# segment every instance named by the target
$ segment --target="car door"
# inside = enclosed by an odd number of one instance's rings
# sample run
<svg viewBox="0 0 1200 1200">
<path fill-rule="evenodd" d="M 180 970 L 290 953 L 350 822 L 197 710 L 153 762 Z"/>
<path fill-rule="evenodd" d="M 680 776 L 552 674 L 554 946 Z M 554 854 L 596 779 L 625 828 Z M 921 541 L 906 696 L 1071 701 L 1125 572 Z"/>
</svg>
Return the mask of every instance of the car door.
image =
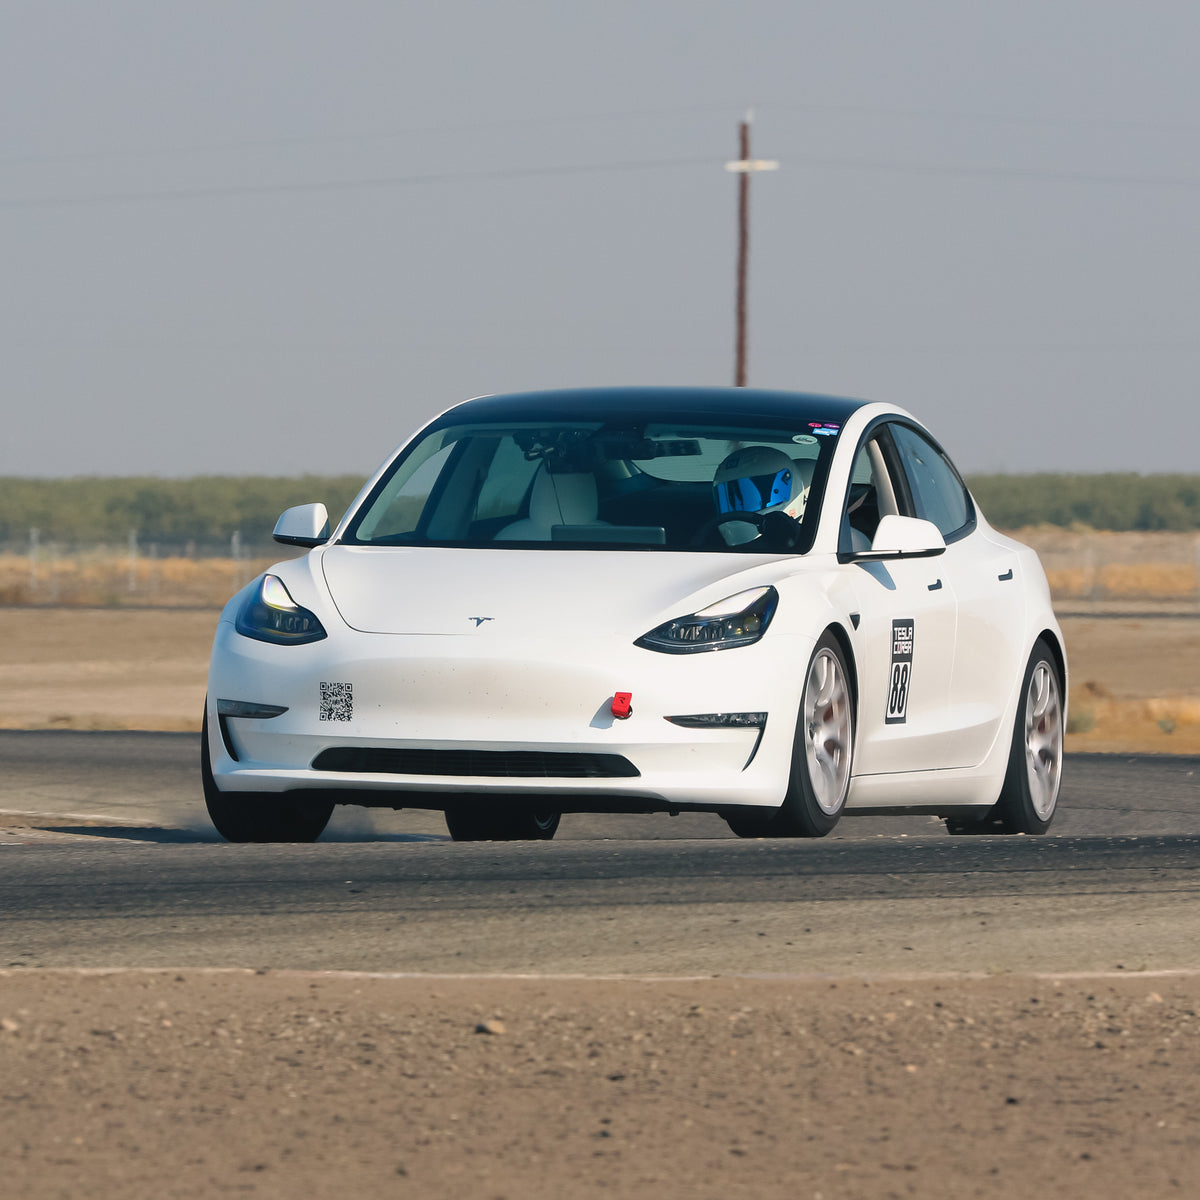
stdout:
<svg viewBox="0 0 1200 1200">
<path fill-rule="evenodd" d="M 951 691 L 958 604 L 939 557 L 847 563 L 857 620 L 854 640 L 859 697 L 855 773 L 863 775 L 935 769 L 948 765 L 950 731 L 953 725 Z M 843 513 L 840 547 L 843 556 L 867 549 L 882 515 L 911 515 L 906 483 L 897 474 L 894 452 L 883 435 L 867 439 L 857 454 Z"/>
<path fill-rule="evenodd" d="M 1009 696 L 1023 664 L 1024 594 L 1016 551 L 993 539 L 977 526 L 973 504 L 965 485 L 945 453 L 920 431 L 897 422 L 890 430 L 915 514 L 937 525 L 948 545 L 940 566 L 956 597 L 958 610 L 954 665 L 949 685 L 953 715 L 946 766 L 971 767 L 981 763 L 999 733 Z"/>
</svg>

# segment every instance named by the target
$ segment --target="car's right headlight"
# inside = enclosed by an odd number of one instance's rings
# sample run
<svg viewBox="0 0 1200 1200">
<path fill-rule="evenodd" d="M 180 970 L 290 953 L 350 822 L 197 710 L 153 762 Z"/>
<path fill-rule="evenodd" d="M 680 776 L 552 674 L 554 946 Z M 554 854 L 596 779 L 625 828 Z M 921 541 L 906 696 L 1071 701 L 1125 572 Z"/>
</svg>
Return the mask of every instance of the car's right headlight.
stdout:
<svg viewBox="0 0 1200 1200">
<path fill-rule="evenodd" d="M 668 621 L 638 639 L 634 644 L 640 647 L 664 653 L 689 653 L 720 650 L 753 644 L 761 638 L 776 611 L 779 595 L 772 586 L 751 589 L 707 607 L 695 613 Z"/>
<path fill-rule="evenodd" d="M 327 637 L 327 633 L 315 614 L 295 602 L 281 579 L 271 574 L 264 574 L 237 613 L 235 627 L 238 633 L 254 639 L 276 644 L 291 645 L 313 642 Z"/>
</svg>

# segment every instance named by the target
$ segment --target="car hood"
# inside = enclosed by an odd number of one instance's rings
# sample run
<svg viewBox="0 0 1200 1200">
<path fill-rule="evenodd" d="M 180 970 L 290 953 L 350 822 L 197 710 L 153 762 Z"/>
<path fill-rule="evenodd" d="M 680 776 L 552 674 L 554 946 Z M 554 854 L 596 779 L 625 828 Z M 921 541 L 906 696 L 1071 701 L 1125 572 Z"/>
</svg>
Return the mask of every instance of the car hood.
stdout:
<svg viewBox="0 0 1200 1200">
<path fill-rule="evenodd" d="M 494 631 L 546 633 L 558 628 L 580 631 L 582 621 L 594 628 L 614 630 L 633 624 L 640 633 L 671 617 L 684 614 L 770 580 L 780 571 L 778 556 L 596 551 L 542 551 L 332 546 L 321 552 L 321 568 L 336 609 L 348 626 L 365 633 L 460 636 L 483 635 Z"/>
</svg>

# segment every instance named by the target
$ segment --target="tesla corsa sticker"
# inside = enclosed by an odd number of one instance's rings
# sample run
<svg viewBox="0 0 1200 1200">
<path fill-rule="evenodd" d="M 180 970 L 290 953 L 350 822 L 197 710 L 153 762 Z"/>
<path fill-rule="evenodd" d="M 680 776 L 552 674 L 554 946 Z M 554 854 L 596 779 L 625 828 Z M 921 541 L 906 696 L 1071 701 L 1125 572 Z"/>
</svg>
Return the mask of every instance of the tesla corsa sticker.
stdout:
<svg viewBox="0 0 1200 1200">
<path fill-rule="evenodd" d="M 885 723 L 890 724 L 905 723 L 913 659 L 914 621 L 910 619 L 893 619 L 891 661 Z"/>
</svg>

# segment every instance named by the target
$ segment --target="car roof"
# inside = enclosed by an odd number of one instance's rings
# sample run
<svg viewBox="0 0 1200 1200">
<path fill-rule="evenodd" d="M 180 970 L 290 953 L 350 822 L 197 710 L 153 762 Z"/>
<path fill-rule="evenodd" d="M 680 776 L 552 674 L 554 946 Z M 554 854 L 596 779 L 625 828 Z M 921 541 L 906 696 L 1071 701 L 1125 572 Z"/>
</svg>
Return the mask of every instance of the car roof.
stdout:
<svg viewBox="0 0 1200 1200">
<path fill-rule="evenodd" d="M 576 388 L 489 395 L 467 401 L 444 412 L 430 428 L 472 420 L 554 420 L 587 414 L 608 419 L 644 419 L 651 416 L 738 417 L 760 421 L 793 420 L 799 416 L 840 424 L 869 402 L 811 393 L 728 387 L 613 387 L 609 388 Z"/>
</svg>

